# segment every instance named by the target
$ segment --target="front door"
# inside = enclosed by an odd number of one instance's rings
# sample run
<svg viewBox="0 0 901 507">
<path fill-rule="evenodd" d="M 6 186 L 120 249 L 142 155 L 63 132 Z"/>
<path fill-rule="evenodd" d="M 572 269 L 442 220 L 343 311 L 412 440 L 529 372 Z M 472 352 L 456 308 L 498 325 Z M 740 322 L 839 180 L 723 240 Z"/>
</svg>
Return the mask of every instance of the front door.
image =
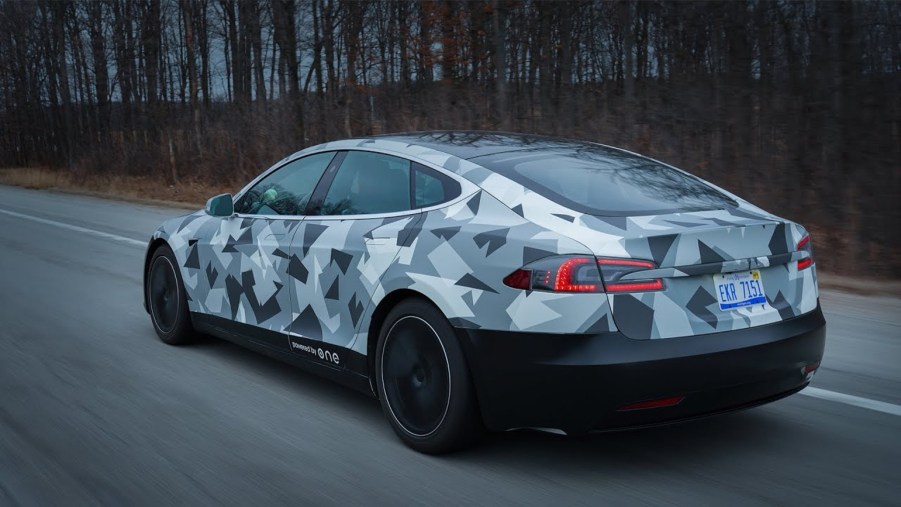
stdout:
<svg viewBox="0 0 901 507">
<path fill-rule="evenodd" d="M 235 204 L 236 216 L 220 219 L 216 233 L 204 235 L 207 244 L 199 244 L 204 239 L 198 239 L 199 268 L 207 271 L 203 274 L 209 281 L 209 290 L 200 305 L 203 312 L 232 321 L 237 328 L 255 342 L 284 350 L 287 346 L 286 334 L 292 321 L 291 312 L 292 304 L 290 286 L 290 245 L 303 219 L 303 213 L 314 189 L 334 156 L 332 152 L 313 155 L 289 162 L 267 175 L 241 196 Z"/>
</svg>

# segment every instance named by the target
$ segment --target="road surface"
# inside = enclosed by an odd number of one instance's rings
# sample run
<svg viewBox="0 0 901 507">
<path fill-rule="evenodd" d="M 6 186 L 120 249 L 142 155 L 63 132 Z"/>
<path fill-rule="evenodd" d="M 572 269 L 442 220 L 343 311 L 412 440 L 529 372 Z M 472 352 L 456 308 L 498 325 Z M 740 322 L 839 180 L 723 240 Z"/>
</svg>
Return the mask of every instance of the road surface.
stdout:
<svg viewBox="0 0 901 507">
<path fill-rule="evenodd" d="M 747 505 L 900 505 L 901 496 L 901 300 L 822 291 L 822 300 L 828 323 L 827 353 L 811 390 L 754 410 L 669 427 L 571 438 L 526 431 L 491 435 L 477 448 L 445 457 L 428 457 L 409 450 L 393 435 L 375 400 L 225 342 L 211 340 L 185 348 L 168 347 L 158 340 L 141 305 L 143 242 L 162 220 L 185 211 L 0 186 L 0 505 L 370 505 Z"/>
</svg>

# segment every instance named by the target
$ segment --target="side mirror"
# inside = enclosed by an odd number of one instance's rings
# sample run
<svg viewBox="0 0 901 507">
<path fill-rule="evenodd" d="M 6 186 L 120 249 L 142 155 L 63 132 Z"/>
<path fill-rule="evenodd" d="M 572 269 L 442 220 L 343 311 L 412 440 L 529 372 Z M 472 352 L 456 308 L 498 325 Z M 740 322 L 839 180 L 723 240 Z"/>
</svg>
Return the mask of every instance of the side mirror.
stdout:
<svg viewBox="0 0 901 507">
<path fill-rule="evenodd" d="M 231 195 L 226 193 L 215 196 L 209 199 L 206 204 L 205 209 L 206 213 L 212 216 L 221 217 L 228 217 L 234 215 L 234 204 Z"/>
</svg>

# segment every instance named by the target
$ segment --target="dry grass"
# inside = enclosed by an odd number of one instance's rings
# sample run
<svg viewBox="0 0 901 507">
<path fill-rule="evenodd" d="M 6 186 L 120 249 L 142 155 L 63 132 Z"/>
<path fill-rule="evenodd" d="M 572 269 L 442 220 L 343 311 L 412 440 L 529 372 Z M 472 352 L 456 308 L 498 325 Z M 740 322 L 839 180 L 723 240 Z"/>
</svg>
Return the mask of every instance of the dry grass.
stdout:
<svg viewBox="0 0 901 507">
<path fill-rule="evenodd" d="M 79 175 L 70 171 L 41 168 L 0 168 L 0 184 L 14 185 L 32 189 L 50 189 L 99 195 L 134 201 L 158 201 L 183 204 L 193 207 L 201 207 L 209 197 L 226 192 L 232 193 L 241 188 L 241 184 L 213 184 L 190 180 L 183 181 L 177 186 L 153 178 L 136 176 L 114 175 L 105 176 L 93 174 Z"/>
<path fill-rule="evenodd" d="M 886 295 L 896 297 L 901 297 L 901 281 L 885 278 L 877 279 L 824 272 L 818 269 L 818 283 L 820 287 L 866 295 Z"/>
</svg>

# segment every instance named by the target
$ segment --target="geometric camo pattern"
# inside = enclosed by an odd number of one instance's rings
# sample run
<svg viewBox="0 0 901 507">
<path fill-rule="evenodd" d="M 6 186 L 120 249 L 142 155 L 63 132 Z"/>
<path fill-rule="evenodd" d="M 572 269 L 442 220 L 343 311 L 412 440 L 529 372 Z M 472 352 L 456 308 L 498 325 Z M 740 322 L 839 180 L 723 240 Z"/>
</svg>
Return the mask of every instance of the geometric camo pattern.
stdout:
<svg viewBox="0 0 901 507">
<path fill-rule="evenodd" d="M 283 333 L 292 334 L 367 353 L 369 323 L 379 303 L 396 290 L 413 290 L 431 300 L 456 327 L 547 333 L 598 333 L 618 330 L 633 339 L 672 338 L 740 329 L 777 322 L 815 310 L 818 297 L 815 266 L 798 272 L 795 261 L 808 256 L 794 247 L 807 233 L 800 225 L 775 216 L 725 191 L 739 204 L 735 209 L 634 217 L 599 217 L 576 212 L 479 165 L 435 149 L 385 137 L 330 142 L 309 148 L 282 160 L 270 170 L 304 155 L 331 150 L 369 150 L 403 157 L 432 168 L 461 182 L 461 196 L 434 208 L 378 216 L 344 217 L 212 217 L 201 211 L 165 222 L 152 237 L 168 241 L 180 264 L 191 312 L 205 313 Z M 665 291 L 633 294 L 561 294 L 513 289 L 504 285 L 502 279 L 517 268 L 543 257 L 560 254 L 578 254 L 653 260 L 660 268 L 632 276 L 664 278 Z M 735 310 L 720 310 L 714 291 L 713 274 L 759 268 L 768 302 Z"/>
</svg>

